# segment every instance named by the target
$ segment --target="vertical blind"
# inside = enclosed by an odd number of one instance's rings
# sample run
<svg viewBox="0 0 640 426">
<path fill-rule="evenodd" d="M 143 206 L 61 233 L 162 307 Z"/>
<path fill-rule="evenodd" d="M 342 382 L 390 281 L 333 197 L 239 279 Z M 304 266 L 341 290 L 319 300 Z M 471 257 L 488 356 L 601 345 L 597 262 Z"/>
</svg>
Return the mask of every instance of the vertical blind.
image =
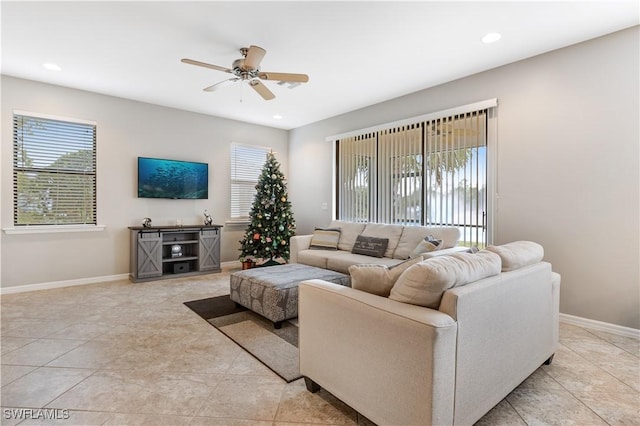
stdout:
<svg viewBox="0 0 640 426">
<path fill-rule="evenodd" d="M 377 217 L 375 208 L 377 200 L 370 188 L 375 188 L 377 175 L 374 171 L 377 166 L 377 146 L 375 134 L 367 134 L 346 138 L 340 141 L 339 148 L 339 158 L 337 170 L 338 176 L 337 182 L 339 186 L 338 193 L 340 197 L 339 205 L 340 211 L 339 217 L 358 222 L 371 222 L 376 221 Z"/>
<path fill-rule="evenodd" d="M 486 163 L 487 127 L 487 108 L 410 123 L 353 136 L 344 137 L 337 140 L 337 211 L 339 219 L 353 221 L 366 221 L 408 225 L 424 225 L 455 226 L 461 230 L 463 244 L 484 246 L 486 242 L 485 228 L 487 185 Z"/>
<path fill-rule="evenodd" d="M 14 225 L 49 225 L 96 224 L 96 126 L 92 123 L 68 121 L 14 113 L 13 120 L 13 191 Z"/>
<path fill-rule="evenodd" d="M 248 218 L 256 192 L 255 186 L 258 182 L 260 174 L 267 158 L 267 154 L 271 149 L 266 147 L 238 144 L 231 144 L 231 174 L 230 178 L 231 182 L 231 210 L 230 214 L 232 219 L 243 219 Z"/>
</svg>

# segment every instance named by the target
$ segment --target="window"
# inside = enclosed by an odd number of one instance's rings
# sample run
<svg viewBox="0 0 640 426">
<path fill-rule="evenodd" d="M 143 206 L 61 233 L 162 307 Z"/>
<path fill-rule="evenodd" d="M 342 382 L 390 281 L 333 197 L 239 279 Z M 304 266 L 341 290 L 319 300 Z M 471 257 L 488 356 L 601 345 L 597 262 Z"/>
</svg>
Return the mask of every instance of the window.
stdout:
<svg viewBox="0 0 640 426">
<path fill-rule="evenodd" d="M 39 225 L 70 225 L 87 224 L 96 225 L 96 128 L 95 123 L 66 119 L 62 119 L 15 111 L 13 117 L 13 192 L 14 226 Z"/>
<path fill-rule="evenodd" d="M 410 225 L 445 226 L 455 226 L 461 230 L 461 244 L 483 247 L 489 242 L 487 235 L 488 196 L 487 151 L 489 112 L 493 110 L 484 106 L 480 109 L 473 109 L 449 115 L 445 112 L 403 121 L 401 125 L 390 125 L 364 130 L 359 134 L 335 138 L 337 155 L 336 182 L 337 218 L 342 220 Z"/>
<path fill-rule="evenodd" d="M 258 182 L 260 174 L 267 158 L 267 154 L 271 149 L 266 147 L 238 144 L 231 144 L 231 210 L 231 219 L 248 219 L 249 215 L 256 192 L 255 186 Z"/>
</svg>

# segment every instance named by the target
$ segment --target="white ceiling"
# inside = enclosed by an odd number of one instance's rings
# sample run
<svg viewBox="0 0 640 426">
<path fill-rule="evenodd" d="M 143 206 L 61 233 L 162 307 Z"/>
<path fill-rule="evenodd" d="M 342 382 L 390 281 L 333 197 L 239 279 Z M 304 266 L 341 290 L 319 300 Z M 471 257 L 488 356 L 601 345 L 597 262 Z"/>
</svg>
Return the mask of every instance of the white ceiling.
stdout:
<svg viewBox="0 0 640 426">
<path fill-rule="evenodd" d="M 605 1 L 533 2 L 322 2 L 243 2 L 6 2 L 1 3 L 2 73 L 13 76 L 161 105 L 286 129 L 290 129 L 522 59 L 639 24 L 639 1 Z M 228 78 L 230 74 L 180 63 L 184 57 L 227 67 L 240 56 L 238 48 L 253 44 L 268 50 L 261 64 L 262 71 L 308 73 L 310 82 L 292 89 L 265 81 L 277 98 L 266 102 L 245 83 L 237 83 L 212 93 L 202 92 L 203 88 Z M 479 39 L 488 32 L 500 32 L 503 39 L 493 44 L 485 45 Z M 48 71 L 41 66 L 51 61 L 61 67 L 62 71 Z M 276 114 L 284 116 L 279 121 L 272 117 Z"/>
</svg>

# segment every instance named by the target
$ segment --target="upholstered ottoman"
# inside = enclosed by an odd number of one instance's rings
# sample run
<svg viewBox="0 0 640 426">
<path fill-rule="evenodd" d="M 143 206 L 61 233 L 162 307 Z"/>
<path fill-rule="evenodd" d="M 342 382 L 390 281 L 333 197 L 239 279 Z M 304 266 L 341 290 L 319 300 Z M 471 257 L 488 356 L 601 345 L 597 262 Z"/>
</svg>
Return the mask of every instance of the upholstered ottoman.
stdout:
<svg viewBox="0 0 640 426">
<path fill-rule="evenodd" d="M 302 281 L 310 279 L 319 279 L 350 287 L 350 277 L 342 273 L 301 264 L 285 264 L 276 266 L 254 268 L 232 273 L 230 279 L 230 296 L 231 300 L 274 322 L 275 328 L 280 328 L 282 321 L 298 316 L 298 284 Z"/>
</svg>

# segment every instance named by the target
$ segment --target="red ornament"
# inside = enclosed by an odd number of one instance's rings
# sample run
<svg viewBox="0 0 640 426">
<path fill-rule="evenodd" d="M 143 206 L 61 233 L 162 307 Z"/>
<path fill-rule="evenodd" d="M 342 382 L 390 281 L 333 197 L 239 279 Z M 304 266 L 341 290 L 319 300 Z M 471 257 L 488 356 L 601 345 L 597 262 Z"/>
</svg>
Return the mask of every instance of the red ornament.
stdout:
<svg viewBox="0 0 640 426">
<path fill-rule="evenodd" d="M 258 240 L 260 239 L 260 235 L 259 233 L 255 233 L 253 237 L 254 240 Z"/>
</svg>

